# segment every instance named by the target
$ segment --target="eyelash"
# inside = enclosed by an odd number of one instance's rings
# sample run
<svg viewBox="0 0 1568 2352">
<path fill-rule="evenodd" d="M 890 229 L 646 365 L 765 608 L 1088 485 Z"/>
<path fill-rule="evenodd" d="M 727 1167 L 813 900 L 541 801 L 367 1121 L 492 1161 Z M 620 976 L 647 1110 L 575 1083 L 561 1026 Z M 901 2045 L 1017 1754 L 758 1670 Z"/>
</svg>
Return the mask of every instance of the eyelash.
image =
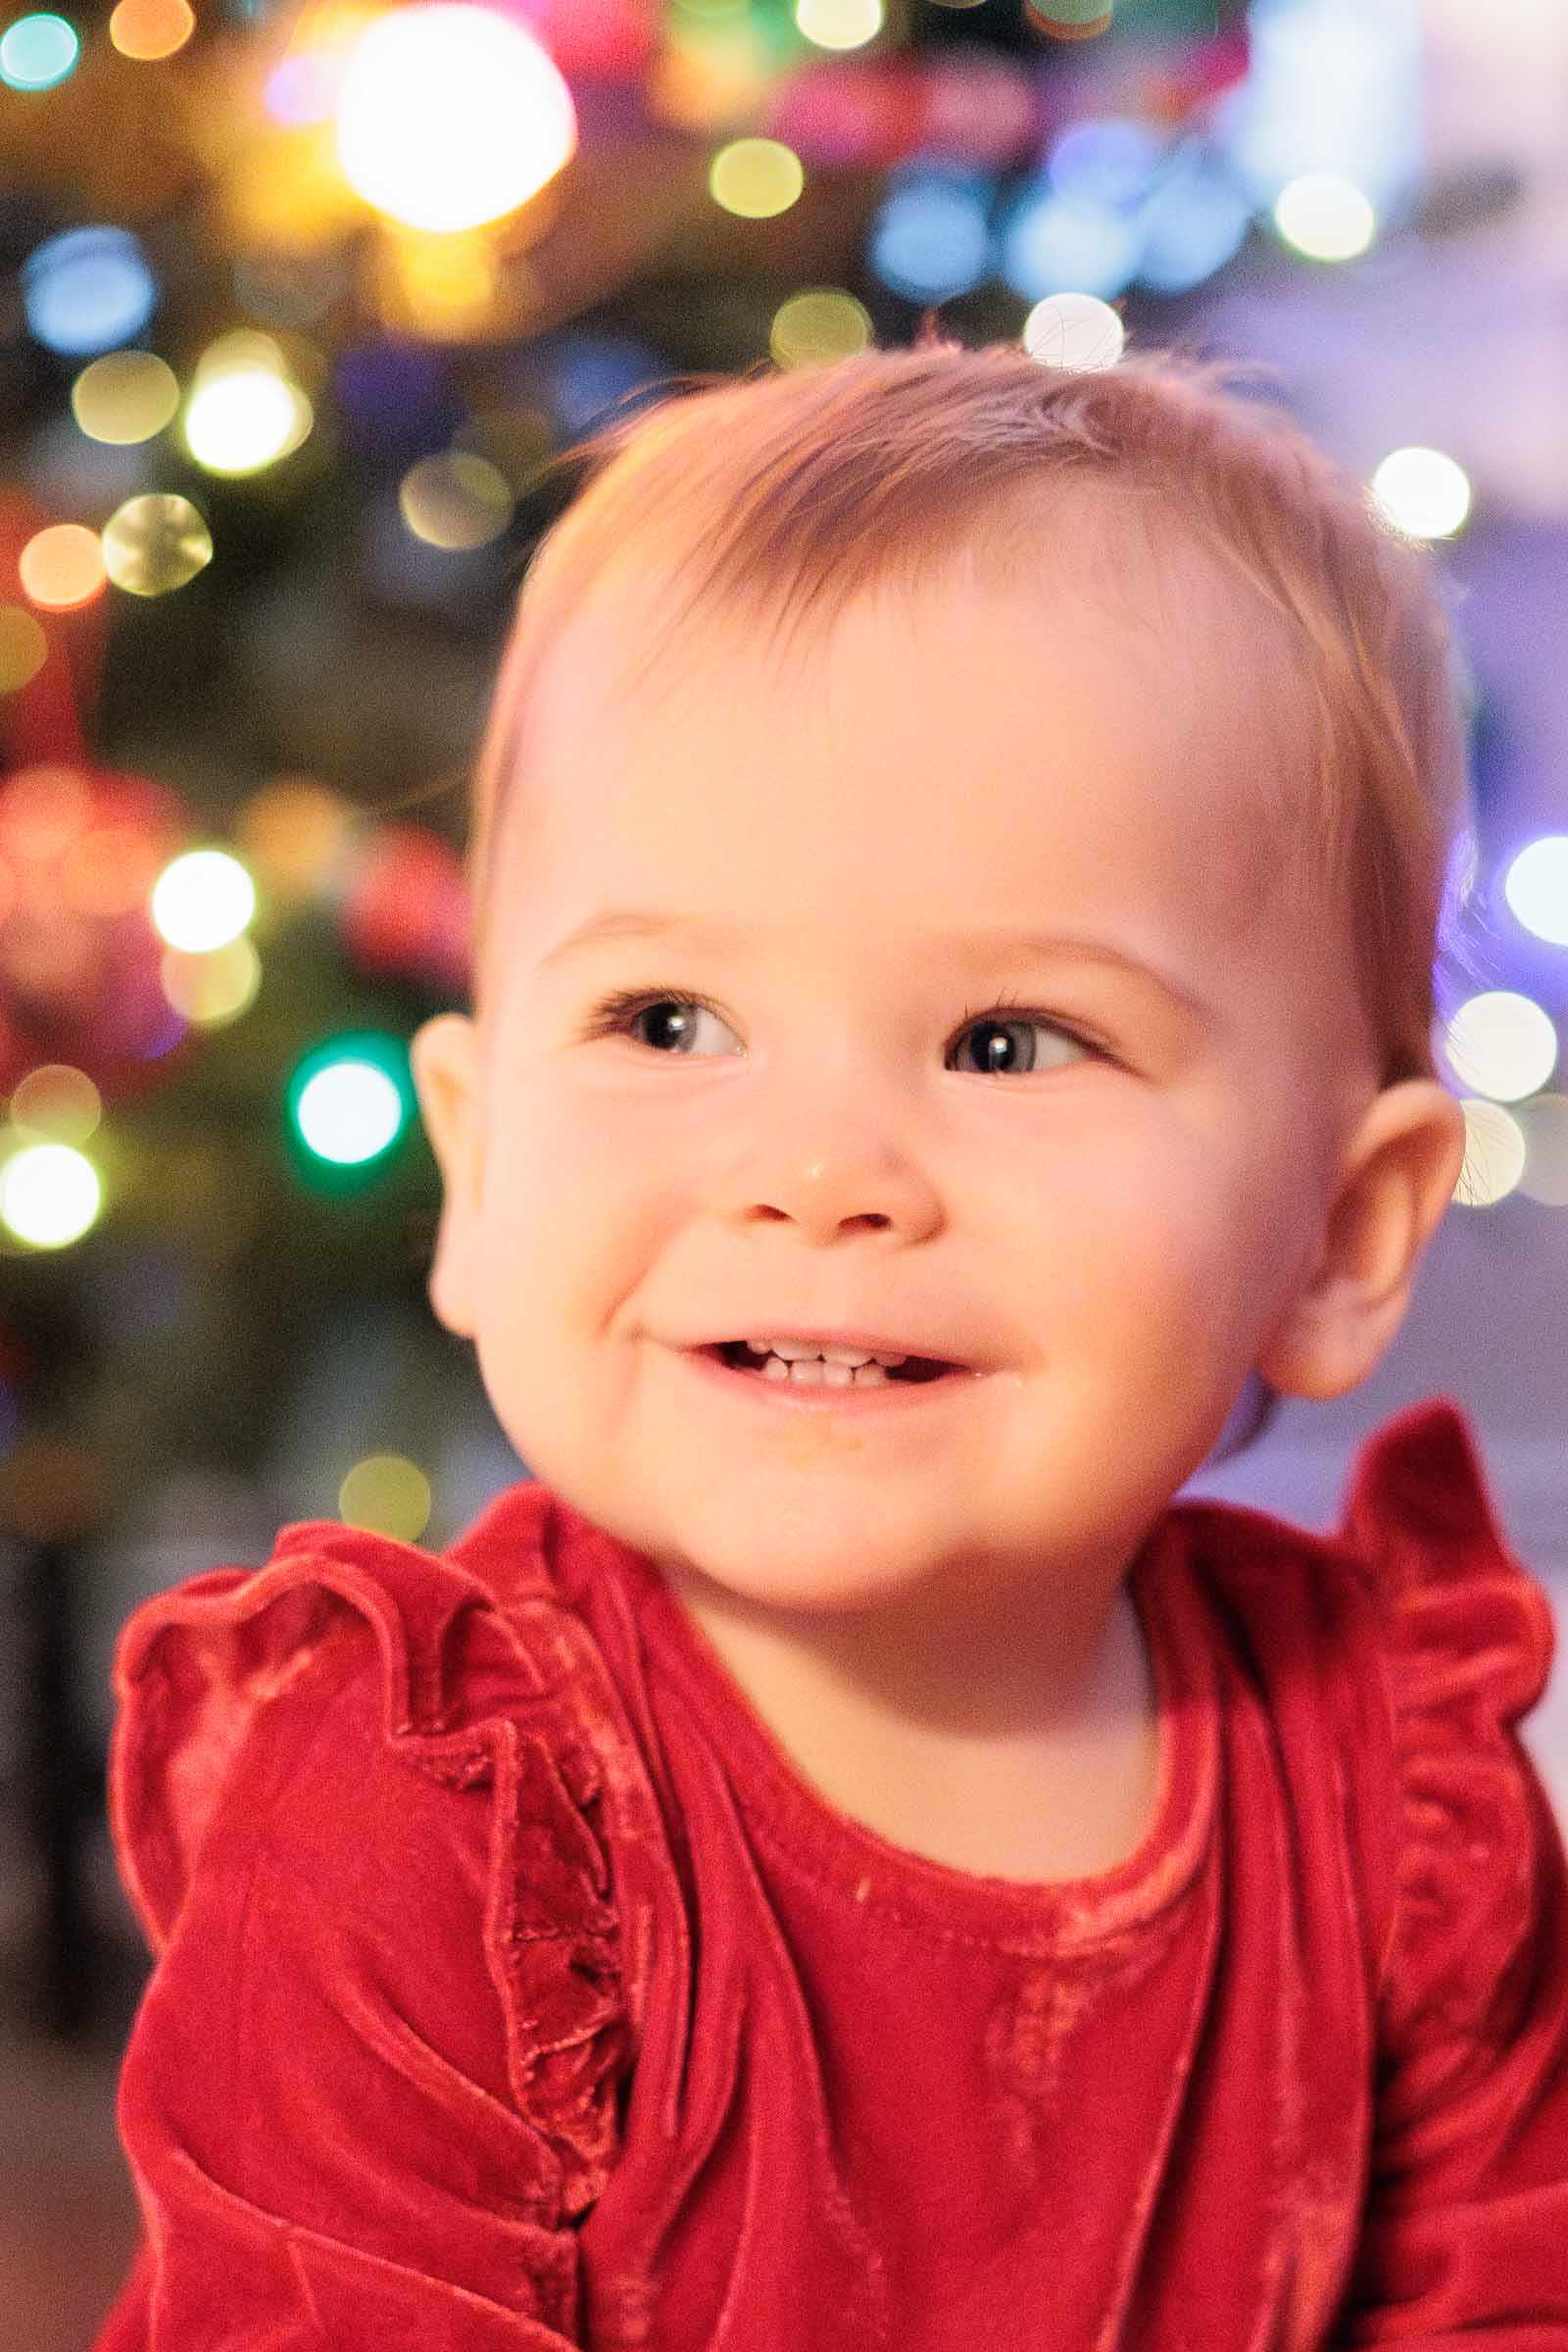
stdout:
<svg viewBox="0 0 1568 2352">
<path fill-rule="evenodd" d="M 635 1016 L 661 1003 L 693 1005 L 724 1020 L 723 1012 L 710 998 L 677 987 L 637 991 L 625 990 L 612 993 L 593 1006 L 581 1034 L 582 1042 L 626 1031 Z M 1004 1015 L 1036 1022 L 1068 1037 L 1099 1058 L 1112 1062 L 1115 1057 L 1094 1037 L 1054 1015 L 1008 996 L 994 1004 L 970 1007 L 960 1017 L 956 1035 L 978 1021 Z"/>
</svg>

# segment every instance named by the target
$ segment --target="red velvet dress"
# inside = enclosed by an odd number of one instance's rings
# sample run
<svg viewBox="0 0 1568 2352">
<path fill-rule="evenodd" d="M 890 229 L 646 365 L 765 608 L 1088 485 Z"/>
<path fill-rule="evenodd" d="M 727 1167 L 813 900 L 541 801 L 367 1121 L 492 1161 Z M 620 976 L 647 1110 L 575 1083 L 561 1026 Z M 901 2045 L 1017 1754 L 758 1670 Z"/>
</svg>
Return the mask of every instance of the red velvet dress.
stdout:
<svg viewBox="0 0 1568 2352">
<path fill-rule="evenodd" d="M 1237 1505 L 1174 1502 L 1129 1572 L 1161 1701 L 1158 1811 L 1141 1850 L 1108 1874 L 1036 1886 L 966 1874 L 899 1849 L 829 1806 L 794 1769 L 649 1564 L 531 1481 L 503 1492 L 442 1556 L 324 1521 L 286 1527 L 263 1569 L 219 1568 L 140 1606 L 120 1637 L 111 1797 L 119 1864 L 157 1959 L 123 2059 L 119 2114 L 146 2236 L 96 2352 L 1285 2352 L 1396 2343 L 1411 2351 L 1564 2352 L 1568 2344 L 1568 1877 L 1561 1834 L 1514 1725 L 1543 1692 L 1554 1645 L 1545 1593 L 1503 1545 L 1463 1414 L 1441 1398 L 1387 1423 L 1357 1458 L 1339 1533 L 1321 1538 Z"/>
</svg>

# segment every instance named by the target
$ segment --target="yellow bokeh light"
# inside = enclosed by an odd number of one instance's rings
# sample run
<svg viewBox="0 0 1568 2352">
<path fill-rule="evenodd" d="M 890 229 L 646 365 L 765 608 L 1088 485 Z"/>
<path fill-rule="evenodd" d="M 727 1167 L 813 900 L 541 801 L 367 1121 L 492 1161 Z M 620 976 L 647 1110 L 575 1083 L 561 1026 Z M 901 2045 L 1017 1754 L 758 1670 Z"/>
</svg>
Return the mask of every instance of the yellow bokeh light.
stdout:
<svg viewBox="0 0 1568 2352">
<path fill-rule="evenodd" d="M 503 474 L 485 459 L 467 452 L 456 451 L 416 461 L 404 477 L 399 490 L 399 505 L 410 531 L 426 543 L 446 551 L 471 550 L 494 540 L 506 527 L 514 514 L 514 496 Z"/>
<path fill-rule="evenodd" d="M 19 574 L 24 589 L 35 605 L 50 612 L 78 609 L 103 592 L 107 578 L 100 536 L 82 524 L 63 523 L 44 527 L 27 541 L 19 560 Z"/>
<path fill-rule="evenodd" d="M 220 229 L 238 251 L 312 255 L 336 244 L 365 221 L 358 195 L 345 183 L 336 152 L 333 124 L 325 121 L 295 128 L 272 127 L 237 146 L 227 160 L 220 191 Z"/>
<path fill-rule="evenodd" d="M 251 939 L 242 935 L 207 953 L 192 954 L 169 948 L 160 961 L 161 984 L 169 1004 L 192 1026 L 213 1029 L 231 1021 L 248 1009 L 259 992 L 262 974 L 261 959 Z"/>
<path fill-rule="evenodd" d="M 123 56 L 140 62 L 155 62 L 174 55 L 188 40 L 195 27 L 196 19 L 186 0 L 119 0 L 109 19 L 108 30 L 113 46 Z"/>
<path fill-rule="evenodd" d="M 443 235 L 391 228 L 378 242 L 370 264 L 371 295 L 376 313 L 391 329 L 436 339 L 458 341 L 503 332 L 508 319 L 499 307 L 498 256 L 484 234 L 456 232 Z M 509 261 L 509 276 L 514 271 L 522 305 L 526 309 L 532 273 L 522 260 Z"/>
<path fill-rule="evenodd" d="M 808 288 L 782 303 L 772 320 L 769 339 L 770 356 L 780 368 L 796 368 L 830 363 L 866 349 L 874 339 L 874 323 L 867 309 L 852 294 L 836 287 Z"/>
<path fill-rule="evenodd" d="M 30 1140 L 43 1140 L 74 1147 L 84 1144 L 102 1121 L 103 1103 L 98 1088 L 87 1074 L 71 1064 L 47 1063 L 31 1069 L 17 1085 L 11 1098 L 10 1114 L 15 1128 Z"/>
<path fill-rule="evenodd" d="M 93 361 L 74 380 L 70 397 L 78 427 L 90 438 L 108 445 L 126 446 L 145 442 L 164 428 L 177 413 L 180 387 L 172 370 L 158 355 L 140 350 L 119 350 Z"/>
<path fill-rule="evenodd" d="M 805 188 L 805 173 L 798 155 L 784 143 L 760 136 L 732 140 L 715 155 L 710 170 L 710 192 L 723 210 L 741 218 L 758 220 L 777 217 L 795 205 Z"/>
<path fill-rule="evenodd" d="M 837 53 L 865 47 L 883 31 L 887 18 L 883 0 L 796 0 L 796 24 L 801 34 L 819 48 Z"/>
<path fill-rule="evenodd" d="M 151 896 L 150 912 L 155 929 L 168 945 L 186 954 L 205 955 L 237 939 L 252 919 L 256 904 L 255 886 L 242 863 L 225 850 L 196 850 L 174 858 L 162 872 Z"/>
<path fill-rule="evenodd" d="M 0 695 L 21 691 L 44 665 L 48 656 L 48 639 L 36 616 L 24 607 L 0 603 Z"/>
<path fill-rule="evenodd" d="M 225 368 L 199 381 L 193 390 L 184 420 L 184 437 L 192 456 L 210 472 L 235 477 L 257 471 L 296 450 L 309 435 L 315 417 L 308 398 L 296 384 L 266 367 Z"/>
<path fill-rule="evenodd" d="M 778 73 L 759 18 L 747 12 L 730 19 L 684 26 L 673 17 L 665 26 L 663 45 L 651 70 L 647 85 L 647 106 L 653 121 L 698 136 L 755 121 Z"/>
<path fill-rule="evenodd" d="M 343 1480 L 338 1496 L 339 1514 L 346 1525 L 370 1531 L 411 1544 L 419 1541 L 429 1523 L 433 1495 L 428 1480 L 414 1462 L 396 1453 L 368 1456 L 354 1467 Z"/>
<path fill-rule="evenodd" d="M 102 1201 L 102 1184 L 91 1162 L 73 1147 L 59 1143 L 25 1144 L 11 1152 L 0 1167 L 0 1224 L 18 1240 L 39 1249 L 64 1248 L 78 1240 L 97 1221 Z"/>
<path fill-rule="evenodd" d="M 273 898 L 294 901 L 311 898 L 320 892 L 345 853 L 357 816 L 345 799 L 310 776 L 280 776 L 251 795 L 238 808 L 231 825 L 235 839 Z"/>
<path fill-rule="evenodd" d="M 148 494 L 126 501 L 108 521 L 102 534 L 106 567 L 112 581 L 124 591 L 146 597 L 172 592 L 191 580 L 212 559 L 215 545 L 204 519 L 190 502 L 176 494 Z"/>
<path fill-rule="evenodd" d="M 373 22 L 357 41 L 344 74 L 338 102 L 337 150 L 344 176 L 366 203 L 411 227 L 434 231 L 467 230 L 514 212 L 559 172 L 577 151 L 576 115 L 568 84 L 544 47 L 521 24 L 465 0 L 417 0 Z"/>
</svg>

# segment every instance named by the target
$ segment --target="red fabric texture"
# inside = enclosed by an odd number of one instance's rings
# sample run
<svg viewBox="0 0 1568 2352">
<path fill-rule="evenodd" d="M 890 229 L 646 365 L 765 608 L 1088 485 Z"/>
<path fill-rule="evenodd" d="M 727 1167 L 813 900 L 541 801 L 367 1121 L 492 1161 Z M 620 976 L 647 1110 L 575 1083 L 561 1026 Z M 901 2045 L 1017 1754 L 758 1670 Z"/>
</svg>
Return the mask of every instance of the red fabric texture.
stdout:
<svg viewBox="0 0 1568 2352">
<path fill-rule="evenodd" d="M 1504 1544 L 1461 1409 L 1440 1397 L 1386 1423 L 1356 1459 L 1338 1532 L 1318 1537 L 1248 1508 L 1175 1501 L 1129 1572 L 1161 1704 L 1156 1819 L 1126 1864 L 1088 1880 L 1034 1886 L 966 1874 L 902 1850 L 833 1808 L 792 1765 L 650 1565 L 533 1481 L 506 1490 L 441 1556 L 328 1521 L 285 1527 L 266 1567 L 215 1569 L 140 1606 L 118 1643 L 110 1812 L 120 1868 L 156 1960 L 122 2062 L 119 2124 L 143 2211 L 144 2242 L 95 2352 L 950 2352 L 972 2343 L 1063 2352 L 1345 2352 L 1361 2345 L 1560 2352 L 1568 2346 L 1568 1871 L 1559 1825 L 1513 1727 L 1543 1693 L 1554 1648 L 1547 1597 Z"/>
</svg>

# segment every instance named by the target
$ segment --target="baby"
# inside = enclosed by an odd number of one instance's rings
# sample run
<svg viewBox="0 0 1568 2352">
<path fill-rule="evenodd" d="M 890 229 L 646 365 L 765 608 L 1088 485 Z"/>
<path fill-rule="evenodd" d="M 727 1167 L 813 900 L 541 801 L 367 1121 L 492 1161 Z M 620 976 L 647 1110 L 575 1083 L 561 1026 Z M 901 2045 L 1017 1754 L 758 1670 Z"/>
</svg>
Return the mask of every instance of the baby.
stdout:
<svg viewBox="0 0 1568 2352">
<path fill-rule="evenodd" d="M 285 1529 L 267 1567 L 220 1569 L 145 1605 L 121 1637 L 111 1794 L 118 1855 L 157 1962 L 126 2054 L 120 2116 L 148 2235 L 98 2352 L 649 2349 L 653 2352 L 949 2352 L 971 2341 L 1092 2352 L 1266 2352 L 1478 2340 L 1510 2352 L 1568 2346 L 1568 1864 L 1515 1722 L 1542 1694 L 1553 1648 L 1545 1595 L 1502 1544 L 1461 1414 L 1445 1402 L 1404 1414 L 1362 1456 L 1337 1538 L 1178 1495 L 1247 1396 L 1339 1397 L 1384 1358 L 1463 1165 L 1465 1120 L 1432 1066 L 1434 929 L 1465 781 L 1442 609 L 1423 556 L 1380 525 L 1353 480 L 1205 367 L 1156 354 L 1083 375 L 935 340 L 796 372 L 705 379 L 599 435 L 596 472 L 531 564 L 475 776 L 473 1007 L 424 1024 L 412 1062 L 445 1195 L 429 1293 L 530 1473 L 441 1556 L 324 1521 Z"/>
</svg>

